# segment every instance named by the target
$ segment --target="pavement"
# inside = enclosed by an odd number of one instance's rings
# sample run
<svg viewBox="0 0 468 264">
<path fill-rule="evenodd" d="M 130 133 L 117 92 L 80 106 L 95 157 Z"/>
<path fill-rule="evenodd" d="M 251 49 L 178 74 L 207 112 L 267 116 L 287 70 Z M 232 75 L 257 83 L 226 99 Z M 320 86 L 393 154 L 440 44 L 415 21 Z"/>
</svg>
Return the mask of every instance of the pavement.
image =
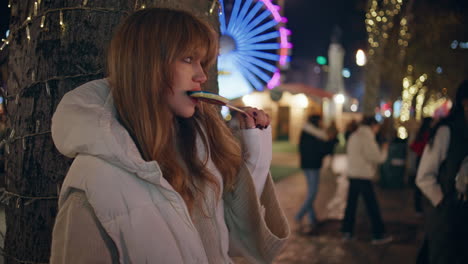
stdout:
<svg viewBox="0 0 468 264">
<path fill-rule="evenodd" d="M 297 264 L 302 263 L 319 264 L 360 264 L 415 263 L 417 254 L 423 238 L 423 217 L 414 213 L 412 206 L 412 189 L 406 188 L 389 190 L 380 188 L 376 186 L 375 190 L 377 195 L 383 219 L 388 233 L 393 236 L 394 241 L 388 244 L 377 246 L 371 244 L 371 225 L 361 199 L 356 216 L 355 240 L 343 242 L 340 234 L 341 220 L 327 219 L 327 204 L 334 197 L 337 186 L 336 180 L 338 175 L 334 174 L 330 169 L 322 169 L 321 174 L 319 190 L 315 204 L 315 208 L 319 219 L 322 223 L 309 235 L 298 232 L 294 220 L 294 216 L 299 209 L 305 197 L 306 189 L 306 183 L 302 172 L 294 174 L 276 183 L 278 197 L 288 219 L 292 231 L 291 237 L 283 251 L 275 260 L 274 264 Z M 272 165 L 298 166 L 298 155 L 294 153 L 273 153 Z"/>
</svg>

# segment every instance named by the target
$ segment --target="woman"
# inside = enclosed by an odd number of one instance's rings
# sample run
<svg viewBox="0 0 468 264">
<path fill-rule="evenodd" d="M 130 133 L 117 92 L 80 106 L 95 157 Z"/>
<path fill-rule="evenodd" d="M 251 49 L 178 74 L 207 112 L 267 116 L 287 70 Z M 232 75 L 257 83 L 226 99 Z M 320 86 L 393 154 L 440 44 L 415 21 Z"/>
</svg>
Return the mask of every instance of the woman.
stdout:
<svg viewBox="0 0 468 264">
<path fill-rule="evenodd" d="M 305 201 L 296 215 L 295 218 L 297 224 L 300 232 L 311 232 L 317 223 L 317 217 L 314 208 L 314 203 L 318 190 L 320 171 L 322 164 L 323 158 L 327 155 L 331 153 L 336 142 L 336 134 L 328 133 L 322 129 L 322 121 L 320 115 L 312 115 L 308 118 L 308 122 L 304 126 L 300 138 L 299 147 L 301 168 L 303 169 L 307 184 L 307 195 Z M 308 230 L 305 230 L 305 225 L 302 224 L 302 220 L 307 213 L 309 220 Z"/>
<path fill-rule="evenodd" d="M 460 200 L 456 188 L 456 176 L 462 167 L 463 161 L 468 155 L 468 80 L 464 80 L 458 88 L 453 106 L 448 117 L 438 123 L 425 148 L 417 172 L 416 183 L 423 193 L 429 200 L 433 206 L 428 213 L 427 222 L 427 239 L 420 252 L 419 257 L 422 263 L 427 256 L 429 263 L 468 263 L 468 205 L 466 201 Z"/>
<path fill-rule="evenodd" d="M 424 148 L 427 143 L 429 139 L 430 131 L 434 120 L 430 117 L 425 117 L 423 120 L 414 140 L 410 145 L 410 149 L 415 153 L 416 157 L 416 171 L 419 166 L 420 160 L 424 150 Z M 423 209 L 422 204 L 422 193 L 416 185 L 416 175 L 410 177 L 410 184 L 414 189 L 413 200 L 414 198 L 414 208 L 417 213 L 422 213 Z"/>
<path fill-rule="evenodd" d="M 271 132 L 268 115 L 256 108 L 245 108 L 247 114 L 240 119 L 241 128 L 246 128 L 242 135 L 249 143 L 244 151 L 222 119 L 216 107 L 193 99 L 187 95 L 187 91 L 199 91 L 207 79 L 206 72 L 215 60 L 218 51 L 216 34 L 207 24 L 187 12 L 158 8 L 139 10 L 128 17 L 118 29 L 111 42 L 108 54 L 108 78 L 87 83 L 66 94 L 57 108 L 52 121 L 52 134 L 55 145 L 63 155 L 75 158 L 62 187 L 59 202 L 59 210 L 53 232 L 51 263 L 232 263 L 231 256 L 242 255 L 252 263 L 269 263 L 278 253 L 289 234 L 286 219 L 277 201 L 269 171 L 271 156 Z"/>
</svg>

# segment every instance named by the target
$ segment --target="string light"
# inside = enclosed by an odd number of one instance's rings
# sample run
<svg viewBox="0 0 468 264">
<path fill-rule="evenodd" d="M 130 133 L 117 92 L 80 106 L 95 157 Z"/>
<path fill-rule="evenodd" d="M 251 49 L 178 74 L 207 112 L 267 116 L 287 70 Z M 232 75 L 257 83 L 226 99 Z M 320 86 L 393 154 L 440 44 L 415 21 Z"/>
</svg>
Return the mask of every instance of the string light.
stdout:
<svg viewBox="0 0 468 264">
<path fill-rule="evenodd" d="M 213 14 L 214 10 L 216 6 L 217 3 L 219 6 L 219 2 L 218 1 L 220 0 L 213 0 L 212 3 L 212 4 L 209 10 L 209 14 Z"/>
<path fill-rule="evenodd" d="M 11 192 L 5 190 L 5 188 L 0 188 L 0 203 L 4 204 L 9 205 L 9 201 L 13 198 L 17 198 L 15 204 L 18 209 L 22 205 L 28 205 L 32 203 L 37 200 L 54 200 L 58 199 L 58 196 L 26 196 Z"/>
<path fill-rule="evenodd" d="M 34 2 L 34 16 L 36 16 L 38 11 L 38 2 L 36 2 L 38 1 Z"/>
<path fill-rule="evenodd" d="M 50 88 L 48 82 L 46 81 L 45 83 L 46 93 L 49 97 L 51 95 L 50 90 Z"/>
<path fill-rule="evenodd" d="M 9 43 L 8 39 L 2 39 L 3 44 L 2 45 L 0 48 L 0 51 L 4 49 L 5 46 L 9 44 Z"/>
<path fill-rule="evenodd" d="M 55 76 L 45 80 L 33 82 L 29 85 L 25 85 L 17 94 L 13 94 L 9 95 L 5 90 L 3 97 L 7 100 L 15 100 L 19 99 L 24 92 L 39 84 L 44 84 L 45 86 L 46 92 L 50 97 L 50 88 L 48 83 L 51 81 L 70 79 L 89 76 L 94 76 L 102 74 L 103 72 L 102 70 L 98 70 L 98 71 L 90 73 L 79 74 L 75 75 L 61 76 Z"/>
<path fill-rule="evenodd" d="M 30 36 L 30 31 L 29 26 L 26 26 L 26 32 L 28 41 L 30 41 L 31 37 Z"/>
<path fill-rule="evenodd" d="M 423 112 L 422 114 L 422 112 L 423 104 L 425 99 L 425 95 L 427 91 L 427 87 L 424 87 L 420 89 L 416 97 L 416 108 L 415 106 L 416 114 L 416 120 L 421 120 Z"/>
<path fill-rule="evenodd" d="M 30 24 L 34 23 L 34 21 L 40 17 L 40 28 L 44 28 L 46 16 L 53 13 L 59 12 L 59 23 L 63 31 L 65 28 L 65 24 L 63 18 L 63 12 L 65 11 L 80 10 L 84 10 L 97 12 L 101 12 L 122 13 L 126 14 L 130 13 L 126 10 L 122 10 L 111 8 L 93 8 L 82 6 L 78 7 L 69 7 L 54 9 L 50 9 L 45 11 L 41 13 L 35 12 L 33 16 L 28 16 L 22 24 L 14 30 L 10 30 L 10 33 L 7 39 L 3 43 L 0 47 L 0 51 L 4 49 L 8 45 L 10 40 L 22 29 L 24 29 L 27 31 Z M 37 10 L 39 10 L 39 5 L 40 7 L 41 1 L 39 0 L 34 3 L 34 11 L 37 2 Z M 11 5 L 10 1 L 9 8 Z M 28 34 L 28 32 L 25 33 Z"/>
<path fill-rule="evenodd" d="M 47 135 L 51 133 L 51 131 L 39 132 L 38 129 L 40 126 L 40 122 L 38 119 L 36 122 L 36 129 L 35 127 L 36 132 L 32 134 L 28 134 L 23 136 L 14 137 L 15 135 L 15 130 L 13 129 L 10 134 L 9 137 L 5 138 L 1 141 L 0 142 L 0 146 L 4 146 L 7 155 L 11 154 L 10 153 L 10 145 L 19 140 L 23 141 L 27 138 L 31 138 L 34 137 Z"/>
<path fill-rule="evenodd" d="M 78 7 L 67 7 L 54 9 L 50 9 L 43 12 L 39 13 L 39 7 L 42 1 L 38 0 L 33 3 L 33 16 L 28 16 L 24 22 L 18 27 L 16 29 L 10 30 L 10 33 L 6 40 L 2 40 L 3 42 L 0 47 L 0 51 L 4 49 L 9 43 L 10 38 L 11 39 L 23 28 L 28 31 L 29 24 L 33 23 L 36 18 L 40 17 L 40 28 L 44 29 L 45 24 L 47 15 L 57 12 L 59 12 L 59 23 L 63 31 L 65 29 L 65 25 L 63 16 L 63 12 L 65 11 L 82 10 L 98 12 L 107 12 L 118 13 L 129 14 L 129 10 L 123 10 L 111 8 L 102 8 L 96 7 L 92 8 L 85 6 L 88 4 L 88 0 L 83 0 L 82 6 Z M 138 0 L 135 0 L 135 9 L 137 9 L 138 4 Z M 222 12 L 221 5 L 218 4 L 220 13 Z M 11 0 L 10 0 L 7 7 L 11 8 Z M 143 3 L 141 7 L 143 9 L 147 7 Z M 29 36 L 28 40 L 30 40 L 30 32 L 25 32 Z M 214 0 L 214 4 L 215 3 L 220 0 Z"/>
<path fill-rule="evenodd" d="M 409 75 L 403 78 L 403 82 L 402 84 L 403 88 L 402 95 L 402 103 L 400 119 L 401 122 L 407 122 L 410 118 L 410 112 L 412 104 L 413 99 L 416 95 L 416 119 L 420 119 L 422 115 L 423 104 L 425 99 L 425 94 L 427 89 L 424 85 L 424 83 L 428 78 L 427 74 L 423 74 L 413 82 L 411 75 Z M 409 65 L 407 68 L 409 73 L 413 71 L 413 66 Z"/>
<path fill-rule="evenodd" d="M 40 26 L 42 29 L 44 26 L 45 20 L 46 16 L 44 16 L 46 15 L 42 16 Z"/>
<path fill-rule="evenodd" d="M 63 28 L 64 24 L 63 26 L 63 13 L 61 9 L 60 12 L 60 18 L 58 19 L 60 19 L 59 23 L 62 28 Z"/>
</svg>

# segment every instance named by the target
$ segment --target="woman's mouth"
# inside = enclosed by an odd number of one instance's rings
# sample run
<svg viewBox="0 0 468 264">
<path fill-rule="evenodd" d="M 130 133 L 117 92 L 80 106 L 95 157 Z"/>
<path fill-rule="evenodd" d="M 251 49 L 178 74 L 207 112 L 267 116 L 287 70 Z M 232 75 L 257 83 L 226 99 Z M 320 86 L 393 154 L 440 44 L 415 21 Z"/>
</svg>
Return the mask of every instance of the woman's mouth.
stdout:
<svg viewBox="0 0 468 264">
<path fill-rule="evenodd" d="M 190 97 L 190 100 L 195 104 L 197 104 L 199 100 L 196 98 Z"/>
</svg>

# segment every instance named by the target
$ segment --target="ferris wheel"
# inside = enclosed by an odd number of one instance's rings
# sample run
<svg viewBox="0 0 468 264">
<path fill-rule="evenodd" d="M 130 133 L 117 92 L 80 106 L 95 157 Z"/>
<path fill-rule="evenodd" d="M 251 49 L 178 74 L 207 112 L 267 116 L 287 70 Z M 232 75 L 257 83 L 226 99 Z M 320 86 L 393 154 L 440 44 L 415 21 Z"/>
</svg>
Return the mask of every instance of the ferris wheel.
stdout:
<svg viewBox="0 0 468 264">
<path fill-rule="evenodd" d="M 269 0 L 220 0 L 221 10 L 219 15 L 221 36 L 220 41 L 220 54 L 218 60 L 218 78 L 220 94 L 230 99 L 236 98 L 256 90 L 260 91 L 267 87 L 271 89 L 278 85 L 280 80 L 280 71 L 278 66 L 284 65 L 289 61 L 288 52 L 292 45 L 288 41 L 289 30 L 280 25 L 287 20 L 279 14 L 279 7 L 275 5 Z"/>
</svg>

